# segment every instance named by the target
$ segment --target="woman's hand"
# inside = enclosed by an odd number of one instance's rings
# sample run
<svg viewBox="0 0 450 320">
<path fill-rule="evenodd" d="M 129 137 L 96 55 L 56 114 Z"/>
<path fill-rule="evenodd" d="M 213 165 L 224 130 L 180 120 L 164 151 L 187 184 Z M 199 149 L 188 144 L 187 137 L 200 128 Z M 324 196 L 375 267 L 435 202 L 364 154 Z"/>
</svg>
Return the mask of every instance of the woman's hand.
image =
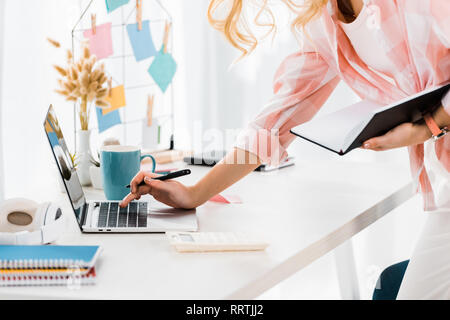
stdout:
<svg viewBox="0 0 450 320">
<path fill-rule="evenodd" d="M 364 143 L 362 148 L 377 151 L 382 151 L 407 146 L 420 144 L 426 141 L 432 137 L 432 134 L 425 123 L 421 122 L 422 123 L 405 123 L 400 125 L 393 129 L 383 136 L 370 139 Z M 433 118 L 439 127 L 442 128 L 450 125 L 450 114 L 446 111 L 442 105 L 432 113 Z"/>
<path fill-rule="evenodd" d="M 149 194 L 159 201 L 175 208 L 188 209 L 196 208 L 206 202 L 212 197 L 220 193 L 259 167 L 261 163 L 255 155 L 247 151 L 235 148 L 218 164 L 212 169 L 194 186 L 188 187 L 174 180 L 165 181 L 151 180 L 158 176 L 151 173 L 140 172 L 131 182 L 131 193 L 120 203 L 121 207 L 127 206 L 131 201 L 140 199 L 142 195 Z M 144 180 L 147 185 L 139 187 L 137 186 Z M 237 161 L 240 159 L 245 159 L 244 163 Z"/>
<path fill-rule="evenodd" d="M 370 139 L 364 143 L 362 148 L 375 151 L 383 151 L 407 146 L 420 144 L 426 141 L 431 138 L 431 133 L 426 124 L 409 123 L 405 123 L 396 127 L 384 135 L 382 136 Z"/>
<path fill-rule="evenodd" d="M 154 180 L 152 179 L 159 176 L 157 174 L 145 172 L 139 172 L 130 184 L 131 188 L 131 193 L 126 197 L 123 200 L 120 204 L 121 207 L 126 207 L 131 202 L 135 200 L 140 200 L 141 196 L 148 194 L 152 195 L 156 200 L 174 208 L 183 209 L 192 209 L 198 206 L 195 196 L 195 192 L 193 187 L 188 187 L 176 181 L 172 180 L 164 181 Z M 139 185 L 143 180 L 146 185 L 138 187 Z"/>
</svg>

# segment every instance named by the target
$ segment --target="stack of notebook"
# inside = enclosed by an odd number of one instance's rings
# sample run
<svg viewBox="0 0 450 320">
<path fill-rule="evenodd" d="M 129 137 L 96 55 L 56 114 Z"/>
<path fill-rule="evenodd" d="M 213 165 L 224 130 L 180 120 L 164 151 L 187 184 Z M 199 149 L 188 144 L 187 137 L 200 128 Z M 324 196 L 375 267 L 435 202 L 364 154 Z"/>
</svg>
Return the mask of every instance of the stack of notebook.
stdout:
<svg viewBox="0 0 450 320">
<path fill-rule="evenodd" d="M 0 246 L 0 286 L 41 286 L 58 285 L 62 286 L 94 284 L 96 279 L 95 266 L 96 261 L 102 249 L 97 246 Z"/>
</svg>

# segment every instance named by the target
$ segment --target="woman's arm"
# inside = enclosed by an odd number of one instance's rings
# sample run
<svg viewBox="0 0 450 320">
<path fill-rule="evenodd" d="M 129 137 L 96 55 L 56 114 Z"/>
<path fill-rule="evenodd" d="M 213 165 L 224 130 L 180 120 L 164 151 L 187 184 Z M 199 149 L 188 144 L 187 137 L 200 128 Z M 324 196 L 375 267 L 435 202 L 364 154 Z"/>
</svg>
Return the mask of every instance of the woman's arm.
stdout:
<svg viewBox="0 0 450 320">
<path fill-rule="evenodd" d="M 240 180 L 261 165 L 259 159 L 253 154 L 241 149 L 234 149 L 218 164 L 194 186 L 186 186 L 174 180 L 164 182 L 151 179 L 157 176 L 151 173 L 140 172 L 131 182 L 131 193 L 122 201 L 121 206 L 124 207 L 134 200 L 139 200 L 142 195 L 150 194 L 158 201 L 175 208 L 191 209 L 199 206 Z M 138 187 L 138 185 L 144 180 L 147 186 Z"/>
<path fill-rule="evenodd" d="M 262 164 L 255 155 L 245 150 L 235 148 L 232 152 L 231 152 L 193 187 L 194 192 L 196 195 L 196 207 L 204 203 L 214 196 L 218 194 L 237 182 L 252 172 Z"/>
<path fill-rule="evenodd" d="M 391 149 L 420 144 L 430 139 L 432 135 L 429 129 L 425 123 L 421 122 L 422 123 L 405 123 L 398 126 L 382 136 L 370 139 L 363 144 L 363 148 L 375 151 L 383 151 Z M 432 116 L 440 128 L 450 126 L 450 116 L 446 111 L 443 106 L 441 106 L 433 112 Z"/>
<path fill-rule="evenodd" d="M 220 163 L 213 168 L 206 176 L 193 186 L 186 186 L 176 181 L 168 181 L 164 182 L 150 179 L 156 175 L 147 173 L 139 173 L 131 184 L 131 193 L 124 199 L 122 206 L 127 205 L 130 201 L 137 200 L 144 194 L 150 194 L 157 200 L 175 208 L 183 208 L 188 209 L 197 207 L 238 181 L 258 167 L 261 163 L 268 164 L 276 164 L 287 155 L 286 149 L 295 137 L 290 132 L 291 128 L 310 120 L 320 109 L 334 90 L 340 80 L 335 71 L 331 70 L 327 62 L 318 54 L 312 51 L 303 51 L 288 56 L 279 67 L 274 80 L 274 95 L 270 102 L 249 126 L 241 133 L 236 144 L 236 148 Z M 146 186 L 138 188 L 138 183 L 146 181 Z"/>
</svg>

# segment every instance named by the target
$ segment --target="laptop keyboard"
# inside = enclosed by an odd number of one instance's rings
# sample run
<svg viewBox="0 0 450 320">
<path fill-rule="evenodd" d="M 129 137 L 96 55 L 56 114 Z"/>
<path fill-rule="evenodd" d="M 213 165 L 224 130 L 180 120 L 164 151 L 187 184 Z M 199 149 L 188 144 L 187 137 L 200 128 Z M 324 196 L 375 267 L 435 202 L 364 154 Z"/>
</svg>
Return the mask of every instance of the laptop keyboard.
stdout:
<svg viewBox="0 0 450 320">
<path fill-rule="evenodd" d="M 99 203 L 100 207 L 98 222 L 98 228 L 147 228 L 147 219 L 148 211 L 147 203 L 138 203 L 134 202 L 130 203 L 127 207 L 123 208 L 119 208 L 119 203 L 111 202 L 103 202 Z"/>
</svg>

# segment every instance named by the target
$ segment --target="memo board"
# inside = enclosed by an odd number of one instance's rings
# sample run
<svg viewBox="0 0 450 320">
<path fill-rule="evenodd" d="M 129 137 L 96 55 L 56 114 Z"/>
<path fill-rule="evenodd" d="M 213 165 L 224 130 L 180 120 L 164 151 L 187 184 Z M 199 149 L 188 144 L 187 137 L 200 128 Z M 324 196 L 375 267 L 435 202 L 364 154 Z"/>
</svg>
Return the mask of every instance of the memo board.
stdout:
<svg viewBox="0 0 450 320">
<path fill-rule="evenodd" d="M 136 0 L 130 0 L 113 11 L 108 13 L 105 0 L 79 0 L 81 15 L 72 30 L 72 49 L 75 60 L 81 53 L 82 44 L 85 40 L 84 33 L 92 29 L 91 15 L 96 14 L 96 24 L 100 26 L 106 23 L 111 23 L 111 33 L 113 49 L 113 54 L 99 61 L 105 64 L 106 73 L 112 78 L 112 87 L 123 85 L 125 90 L 126 106 L 119 109 L 121 124 L 113 127 L 102 133 L 98 133 L 98 127 L 95 112 L 95 108 L 91 108 L 90 121 L 89 126 L 99 142 L 109 137 L 118 138 L 123 145 L 142 145 L 143 129 L 147 120 L 147 107 L 148 97 L 151 93 L 155 98 L 155 107 L 153 119 L 156 119 L 161 126 L 159 131 L 161 142 L 159 150 L 173 149 L 174 145 L 173 139 L 174 125 L 174 90 L 172 82 L 164 93 L 147 71 L 156 57 L 153 57 L 137 62 L 127 32 L 128 25 L 137 23 L 136 11 Z M 172 17 L 159 0 L 141 0 L 142 6 L 142 21 L 148 20 L 155 49 L 159 51 L 162 46 L 166 23 L 174 24 Z M 75 104 L 74 109 L 75 146 L 74 151 L 77 147 L 77 133 L 80 129 L 76 120 L 77 107 Z M 169 54 L 173 55 L 173 37 L 169 37 L 166 50 Z"/>
</svg>

